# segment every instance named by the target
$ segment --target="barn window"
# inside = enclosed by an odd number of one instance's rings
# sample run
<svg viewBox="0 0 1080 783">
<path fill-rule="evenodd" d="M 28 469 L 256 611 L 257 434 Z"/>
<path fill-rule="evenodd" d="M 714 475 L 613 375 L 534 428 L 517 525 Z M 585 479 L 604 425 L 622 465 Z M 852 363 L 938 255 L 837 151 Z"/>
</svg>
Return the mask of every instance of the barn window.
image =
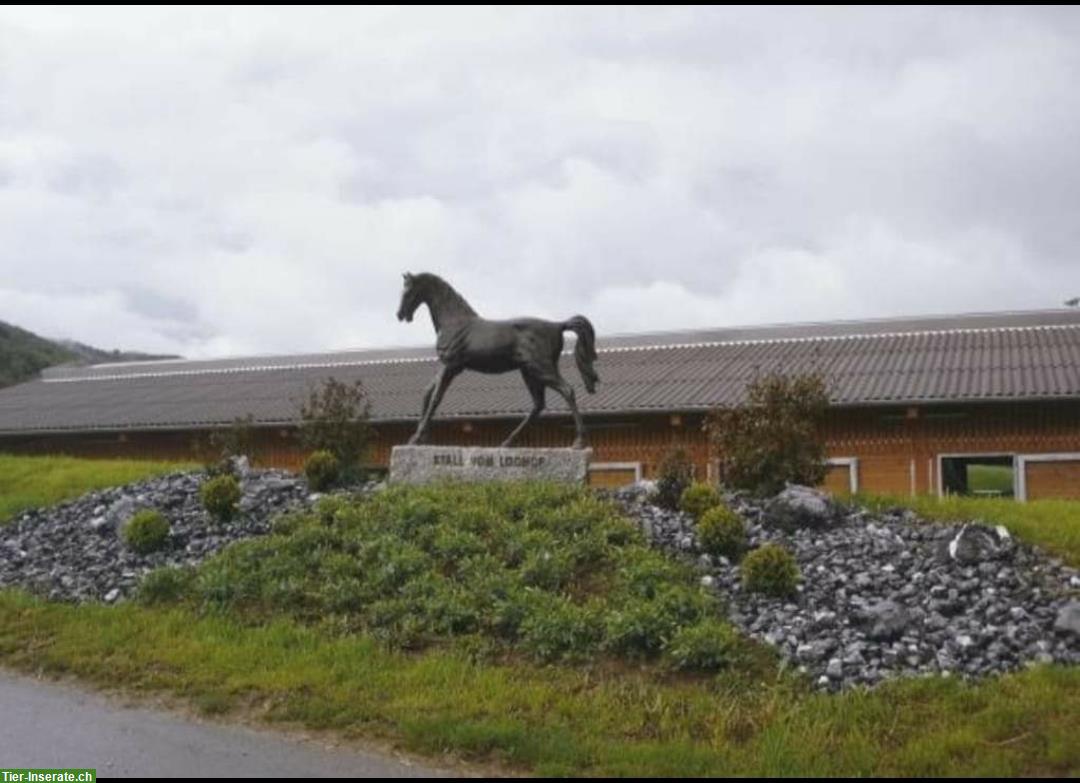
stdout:
<svg viewBox="0 0 1080 783">
<path fill-rule="evenodd" d="M 939 459 L 939 493 L 943 495 L 963 495 L 989 497 L 1014 497 L 1015 488 L 1015 456 L 1010 454 L 984 454 L 982 455 L 942 455 Z"/>
</svg>

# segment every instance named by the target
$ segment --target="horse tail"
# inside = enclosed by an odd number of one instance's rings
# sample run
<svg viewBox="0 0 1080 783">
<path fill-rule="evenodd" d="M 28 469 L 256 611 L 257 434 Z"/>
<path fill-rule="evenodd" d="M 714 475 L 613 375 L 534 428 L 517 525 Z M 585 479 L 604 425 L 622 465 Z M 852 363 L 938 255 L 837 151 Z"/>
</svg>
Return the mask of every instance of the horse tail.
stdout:
<svg viewBox="0 0 1080 783">
<path fill-rule="evenodd" d="M 593 362 L 597 357 L 595 345 L 595 331 L 590 321 L 582 315 L 576 315 L 560 324 L 563 331 L 570 330 L 576 333 L 577 339 L 575 350 L 575 357 L 578 368 L 588 393 L 594 393 L 599 378 L 593 367 Z"/>
</svg>

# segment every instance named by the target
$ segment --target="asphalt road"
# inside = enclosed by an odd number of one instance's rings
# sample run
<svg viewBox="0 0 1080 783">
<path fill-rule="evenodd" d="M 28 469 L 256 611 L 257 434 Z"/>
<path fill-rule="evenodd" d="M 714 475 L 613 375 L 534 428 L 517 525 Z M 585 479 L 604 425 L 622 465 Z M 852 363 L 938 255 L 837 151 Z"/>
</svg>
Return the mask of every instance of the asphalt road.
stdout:
<svg viewBox="0 0 1080 783">
<path fill-rule="evenodd" d="M 105 696 L 62 685 L 0 672 L 0 768 L 96 768 L 99 777 L 421 777 L 448 775 L 446 771 L 417 766 L 393 757 L 358 751 L 327 748 L 315 743 L 272 732 L 203 722 L 182 715 L 140 707 L 122 706 Z"/>
</svg>

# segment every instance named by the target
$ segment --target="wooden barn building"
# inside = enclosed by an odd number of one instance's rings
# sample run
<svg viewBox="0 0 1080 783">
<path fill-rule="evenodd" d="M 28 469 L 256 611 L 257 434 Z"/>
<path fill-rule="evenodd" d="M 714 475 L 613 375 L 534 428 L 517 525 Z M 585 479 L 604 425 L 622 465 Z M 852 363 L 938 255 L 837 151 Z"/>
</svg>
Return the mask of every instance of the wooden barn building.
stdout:
<svg viewBox="0 0 1080 783">
<path fill-rule="evenodd" d="M 576 386 L 589 431 L 593 482 L 611 484 L 652 476 L 664 454 L 677 445 L 689 450 L 702 477 L 715 475 L 715 464 L 701 428 L 706 411 L 741 399 L 748 381 L 762 372 L 817 370 L 828 379 L 833 403 L 825 431 L 831 462 L 827 483 L 832 489 L 903 494 L 965 492 L 974 465 L 1011 472 L 1012 493 L 1019 499 L 1080 496 L 1080 310 L 1070 309 L 705 330 L 601 338 L 596 366 L 602 380 L 595 396 L 584 393 L 570 354 L 564 356 L 563 374 Z M 191 459 L 200 436 L 250 414 L 257 426 L 256 460 L 264 464 L 297 468 L 304 458 L 294 436 L 300 398 L 325 377 L 363 380 L 378 438 L 370 460 L 385 466 L 391 446 L 405 442 L 415 425 L 422 393 L 438 364 L 429 348 L 409 348 L 231 359 L 163 361 L 49 369 L 36 380 L 0 391 L 0 452 Z M 496 446 L 531 405 L 519 374 L 493 376 L 465 373 L 449 388 L 433 432 L 433 442 Z M 566 446 L 574 432 L 562 400 L 548 392 L 548 411 L 520 438 L 519 445 Z"/>
</svg>

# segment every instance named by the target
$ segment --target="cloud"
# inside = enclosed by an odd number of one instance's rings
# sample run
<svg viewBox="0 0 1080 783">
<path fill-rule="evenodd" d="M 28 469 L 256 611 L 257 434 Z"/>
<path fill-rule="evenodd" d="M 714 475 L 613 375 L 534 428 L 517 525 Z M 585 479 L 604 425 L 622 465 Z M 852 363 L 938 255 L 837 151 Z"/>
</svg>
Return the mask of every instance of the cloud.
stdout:
<svg viewBox="0 0 1080 783">
<path fill-rule="evenodd" d="M 604 332 L 1053 306 L 1080 292 L 1078 245 L 1080 16 L 1074 9 L 463 9 L 133 9 L 92 11 L 14 8 L 0 13 L 0 318 L 44 334 L 118 347 L 202 356 L 429 342 L 429 332 L 394 320 L 402 270 L 443 273 L 481 312 L 495 316 L 588 314 Z"/>
</svg>

